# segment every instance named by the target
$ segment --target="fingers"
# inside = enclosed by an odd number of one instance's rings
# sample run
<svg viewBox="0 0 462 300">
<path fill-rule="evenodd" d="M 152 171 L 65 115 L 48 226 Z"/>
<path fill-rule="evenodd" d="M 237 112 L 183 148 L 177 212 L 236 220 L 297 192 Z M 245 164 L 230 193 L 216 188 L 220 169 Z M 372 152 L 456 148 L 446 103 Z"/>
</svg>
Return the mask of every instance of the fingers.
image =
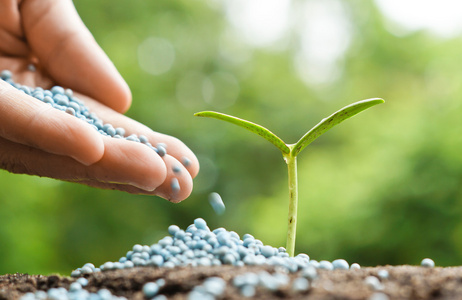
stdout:
<svg viewBox="0 0 462 300">
<path fill-rule="evenodd" d="M 22 31 L 21 24 L 20 15 L 18 11 L 18 5 L 17 1 L 7 1 L 5 0 L 0 2 L 0 41 L 2 41 L 0 44 L 0 54 L 17 57 L 20 56 L 27 56 L 29 53 L 29 49 L 27 45 L 22 36 Z"/>
<path fill-rule="evenodd" d="M 105 152 L 103 158 L 98 162 L 90 166 L 83 165 L 68 157 L 51 154 L 35 148 L 16 143 L 0 137 L 0 167 L 14 173 L 19 173 L 43 176 L 80 183 L 99 188 L 114 189 L 136 194 L 157 195 L 173 202 L 178 202 L 187 198 L 192 190 L 192 178 L 184 168 L 177 168 L 173 167 L 181 164 L 172 157 L 166 155 L 162 160 L 159 155 L 148 147 L 139 143 L 118 139 L 103 137 L 105 145 Z M 178 185 L 172 185 L 172 182 L 178 182 Z"/>
<path fill-rule="evenodd" d="M 173 157 L 169 155 L 165 155 L 163 159 L 167 168 L 167 174 L 166 179 L 155 191 L 156 195 L 160 196 L 172 202 L 179 202 L 187 198 L 190 194 L 193 188 L 193 184 L 191 176 L 186 168 L 177 160 Z"/>
<path fill-rule="evenodd" d="M 153 131 L 148 128 L 138 130 L 134 132 L 135 124 L 124 124 L 130 129 L 129 133 L 134 133 L 138 132 L 139 135 L 145 135 L 153 146 L 159 146 L 159 144 L 165 144 L 165 148 L 166 152 L 170 156 L 174 157 L 190 174 L 194 178 L 196 177 L 200 169 L 198 160 L 194 153 L 181 141 L 174 137 L 156 132 Z"/>
<path fill-rule="evenodd" d="M 0 167 L 18 173 L 45 176 L 102 188 L 117 189 L 138 194 L 157 195 L 176 203 L 187 198 L 192 190 L 192 177 L 196 176 L 199 169 L 199 164 L 193 152 L 177 139 L 170 136 L 154 132 L 146 126 L 120 114 L 98 102 L 87 97 L 80 96 L 89 108 L 106 122 L 105 116 L 114 126 L 126 128 L 128 133 L 145 134 L 153 144 L 164 143 L 169 153 L 161 158 L 155 151 L 143 144 L 121 139 L 106 137 L 100 134 L 84 121 L 53 108 L 0 80 L 0 138 L 0 153 L 6 143 L 15 145 L 18 151 L 10 151 L 6 158 L 4 152 L 0 154 Z"/>
<path fill-rule="evenodd" d="M 130 193 L 135 194 L 154 195 L 159 196 L 170 201 L 170 202 L 177 203 L 183 201 L 191 194 L 193 186 L 193 181 L 188 171 L 180 167 L 180 171 L 173 171 L 176 166 L 180 165 L 178 161 L 172 157 L 167 155 L 165 160 L 167 173 L 165 180 L 159 187 L 152 191 L 147 191 L 131 185 L 127 185 L 90 180 L 83 180 L 75 181 L 89 186 L 106 189 L 115 189 L 124 191 Z"/>
<path fill-rule="evenodd" d="M 133 134 L 140 135 L 145 135 L 153 146 L 156 147 L 158 143 L 162 143 L 166 145 L 166 152 L 180 162 L 183 167 L 189 172 L 192 178 L 196 177 L 200 169 L 198 160 L 194 153 L 181 141 L 174 137 L 156 132 L 153 131 L 148 127 L 130 118 L 120 114 L 89 98 L 79 94 L 77 97 L 84 101 L 91 111 L 95 112 L 98 116 L 100 118 L 116 127 L 121 127 L 125 129 L 127 135 Z"/>
<path fill-rule="evenodd" d="M 104 145 L 98 133 L 87 124 L 81 120 L 56 109 L 18 90 L 0 79 L 0 136 L 12 141 L 37 148 L 50 153 L 67 156 L 72 158 L 85 165 L 90 165 L 100 160 L 104 152 Z"/>
<path fill-rule="evenodd" d="M 125 112 L 131 104 L 131 94 L 128 86 L 104 52 L 98 45 L 79 17 L 71 0 L 44 0 L 38 1 L 24 0 L 20 6 L 24 31 L 33 53 L 37 56 L 41 66 L 57 83 L 94 98 L 118 112 Z"/>
<path fill-rule="evenodd" d="M 107 183 L 120 183 L 132 185 L 140 189 L 147 191 L 152 191 L 159 187 L 165 180 L 167 172 L 165 164 L 161 158 L 151 149 L 146 146 L 141 144 L 120 139 L 116 139 L 108 137 L 102 137 L 105 144 L 105 152 L 102 159 L 87 169 L 91 172 L 91 177 L 99 181 Z M 85 178 L 83 175 L 81 178 Z"/>
</svg>

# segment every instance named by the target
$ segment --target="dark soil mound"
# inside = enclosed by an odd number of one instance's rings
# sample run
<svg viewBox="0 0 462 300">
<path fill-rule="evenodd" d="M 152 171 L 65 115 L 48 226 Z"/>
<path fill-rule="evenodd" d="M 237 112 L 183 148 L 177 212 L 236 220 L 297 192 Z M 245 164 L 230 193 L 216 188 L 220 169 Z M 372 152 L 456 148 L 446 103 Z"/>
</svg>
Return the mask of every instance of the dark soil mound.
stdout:
<svg viewBox="0 0 462 300">
<path fill-rule="evenodd" d="M 271 291 L 258 287 L 256 295 L 251 299 L 373 299 L 380 296 L 386 295 L 391 299 L 462 299 L 462 267 L 442 268 L 427 268 L 412 266 L 385 266 L 383 267 L 363 268 L 359 270 L 336 270 L 332 271 L 318 270 L 319 277 L 312 282 L 310 289 L 305 292 L 293 292 L 289 284 L 275 291 Z M 248 267 L 219 266 L 217 267 L 185 267 L 172 269 L 160 268 L 140 267 L 129 269 L 101 272 L 85 275 L 89 282 L 85 288 L 91 292 L 95 292 L 103 287 L 109 290 L 114 294 L 132 299 L 145 299 L 141 289 L 146 282 L 154 281 L 160 278 L 164 278 L 166 283 L 159 293 L 171 299 L 186 299 L 188 294 L 194 287 L 199 285 L 207 278 L 213 276 L 220 276 L 228 283 L 224 295 L 219 299 L 243 299 L 238 289 L 232 285 L 232 280 L 236 275 L 248 272 L 257 272 L 263 270 L 270 272 L 274 271 L 274 267 Z M 49 276 L 20 274 L 10 274 L 0 276 L 0 299 L 17 299 L 25 293 L 57 287 L 69 288 L 70 284 L 76 280 L 72 278 L 53 275 Z M 380 279 L 383 289 L 375 290 L 368 285 L 365 280 L 367 276 L 378 276 L 379 270 L 388 270 L 388 279 Z M 290 275 L 292 279 L 300 275 L 295 273 Z"/>
</svg>

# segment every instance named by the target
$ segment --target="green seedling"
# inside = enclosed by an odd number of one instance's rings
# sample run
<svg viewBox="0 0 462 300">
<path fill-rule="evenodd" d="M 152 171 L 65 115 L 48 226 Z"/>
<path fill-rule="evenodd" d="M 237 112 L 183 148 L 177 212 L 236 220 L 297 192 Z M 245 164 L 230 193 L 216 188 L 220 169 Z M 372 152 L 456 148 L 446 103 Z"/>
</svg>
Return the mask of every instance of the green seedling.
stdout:
<svg viewBox="0 0 462 300">
<path fill-rule="evenodd" d="M 297 164 L 297 155 L 307 146 L 324 133 L 334 126 L 366 109 L 378 104 L 384 103 L 384 99 L 374 98 L 356 102 L 345 107 L 334 113 L 328 117 L 323 119 L 315 126 L 306 133 L 299 141 L 294 144 L 287 144 L 272 132 L 260 125 L 233 116 L 211 111 L 198 112 L 194 116 L 213 118 L 229 122 L 247 129 L 261 136 L 277 147 L 281 151 L 288 168 L 289 196 L 289 206 L 288 227 L 286 248 L 289 255 L 294 256 L 296 232 L 297 211 L 298 199 Z"/>
</svg>

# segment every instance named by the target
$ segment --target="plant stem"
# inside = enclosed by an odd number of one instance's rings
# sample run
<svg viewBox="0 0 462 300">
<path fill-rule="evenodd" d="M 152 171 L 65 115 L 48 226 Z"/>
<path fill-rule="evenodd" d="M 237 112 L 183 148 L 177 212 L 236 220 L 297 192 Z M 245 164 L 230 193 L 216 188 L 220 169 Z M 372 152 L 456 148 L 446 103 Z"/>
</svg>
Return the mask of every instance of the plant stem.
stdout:
<svg viewBox="0 0 462 300">
<path fill-rule="evenodd" d="M 292 152 L 288 153 L 290 154 L 284 156 L 286 162 L 288 167 L 289 196 L 289 206 L 288 225 L 287 238 L 286 249 L 289 256 L 294 257 L 296 233 L 297 209 L 298 203 L 298 193 L 297 170 L 297 160 L 296 156 L 292 156 Z"/>
</svg>

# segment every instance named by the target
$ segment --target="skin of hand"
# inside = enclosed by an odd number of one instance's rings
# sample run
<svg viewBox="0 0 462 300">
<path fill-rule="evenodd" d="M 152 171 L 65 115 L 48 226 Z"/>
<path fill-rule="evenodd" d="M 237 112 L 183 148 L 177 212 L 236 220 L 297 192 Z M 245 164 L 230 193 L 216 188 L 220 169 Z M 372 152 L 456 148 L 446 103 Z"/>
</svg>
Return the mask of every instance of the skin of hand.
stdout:
<svg viewBox="0 0 462 300">
<path fill-rule="evenodd" d="M 137 194 L 156 195 L 173 202 L 180 202 L 189 196 L 193 188 L 192 180 L 199 172 L 199 163 L 193 152 L 179 140 L 173 137 L 155 132 L 142 124 L 123 115 L 131 104 L 131 93 L 126 83 L 80 19 L 71 0 L 1 0 L 0 5 L 0 70 L 8 69 L 12 72 L 14 81 L 32 87 L 38 86 L 48 89 L 57 84 L 73 90 L 75 95 L 104 121 L 116 127 L 123 127 L 128 135 L 132 134 L 145 135 L 153 146 L 161 142 L 167 145 L 167 155 L 161 157 L 150 148 L 140 143 L 106 137 L 98 133 L 87 123 L 52 107 L 16 89 L 0 79 L 0 167 L 10 172 L 42 176 L 89 185 L 97 188 L 114 189 Z M 178 179 L 180 190 L 175 190 L 170 186 L 174 177 Z M 183 164 L 186 157 L 189 163 Z"/>
</svg>

